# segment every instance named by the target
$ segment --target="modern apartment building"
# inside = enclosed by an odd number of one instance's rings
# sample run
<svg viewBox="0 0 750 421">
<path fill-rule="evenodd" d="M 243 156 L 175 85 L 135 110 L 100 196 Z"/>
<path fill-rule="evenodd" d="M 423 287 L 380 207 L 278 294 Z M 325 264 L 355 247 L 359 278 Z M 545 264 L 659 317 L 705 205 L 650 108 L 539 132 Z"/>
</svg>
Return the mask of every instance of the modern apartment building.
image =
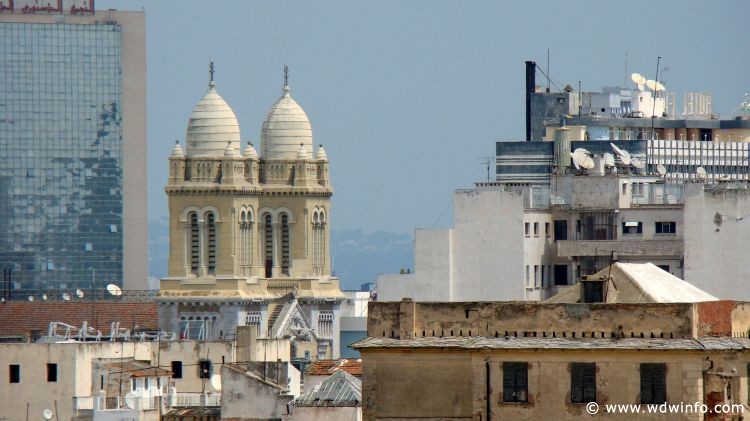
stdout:
<svg viewBox="0 0 750 421">
<path fill-rule="evenodd" d="M 93 1 L 71 0 L 52 2 L 42 7 L 33 1 L 1 0 L 0 5 L 0 114 L 0 266 L 5 270 L 4 289 L 21 290 L 58 289 L 99 289 L 111 283 L 130 289 L 147 289 L 146 178 L 146 100 L 145 29 L 144 12 L 95 11 Z"/>
</svg>

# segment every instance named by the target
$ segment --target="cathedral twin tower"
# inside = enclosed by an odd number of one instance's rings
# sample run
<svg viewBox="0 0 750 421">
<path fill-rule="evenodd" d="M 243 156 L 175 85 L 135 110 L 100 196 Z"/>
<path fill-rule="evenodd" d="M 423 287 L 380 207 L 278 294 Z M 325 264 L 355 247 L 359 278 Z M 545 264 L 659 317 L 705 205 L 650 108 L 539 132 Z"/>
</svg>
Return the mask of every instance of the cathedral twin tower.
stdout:
<svg viewBox="0 0 750 421">
<path fill-rule="evenodd" d="M 215 284 L 215 280 L 300 279 L 329 277 L 329 232 L 330 198 L 333 192 L 329 179 L 327 155 L 321 144 L 314 152 L 310 121 L 304 111 L 292 97 L 285 79 L 282 95 L 269 111 L 262 126 L 260 156 L 250 141 L 241 152 L 240 128 L 234 112 L 217 91 L 212 76 L 208 91 L 195 107 L 188 122 L 185 150 L 177 142 L 169 160 L 169 179 L 165 190 L 169 198 L 170 234 L 169 280 L 179 280 L 198 283 Z"/>
</svg>

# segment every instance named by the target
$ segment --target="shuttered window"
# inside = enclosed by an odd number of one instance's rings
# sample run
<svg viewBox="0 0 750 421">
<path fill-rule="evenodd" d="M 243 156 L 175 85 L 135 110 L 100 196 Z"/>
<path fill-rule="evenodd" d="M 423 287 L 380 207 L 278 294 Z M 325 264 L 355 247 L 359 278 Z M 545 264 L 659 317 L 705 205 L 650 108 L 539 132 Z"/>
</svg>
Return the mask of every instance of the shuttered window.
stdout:
<svg viewBox="0 0 750 421">
<path fill-rule="evenodd" d="M 572 363 L 571 368 L 571 403 L 581 403 L 596 402 L 596 363 Z"/>
<path fill-rule="evenodd" d="M 640 365 L 641 389 L 641 404 L 661 404 L 666 402 L 666 365 L 661 363 L 644 363 Z"/>
<path fill-rule="evenodd" d="M 524 362 L 503 362 L 503 400 L 506 402 L 527 402 L 528 388 L 528 363 Z"/>
</svg>

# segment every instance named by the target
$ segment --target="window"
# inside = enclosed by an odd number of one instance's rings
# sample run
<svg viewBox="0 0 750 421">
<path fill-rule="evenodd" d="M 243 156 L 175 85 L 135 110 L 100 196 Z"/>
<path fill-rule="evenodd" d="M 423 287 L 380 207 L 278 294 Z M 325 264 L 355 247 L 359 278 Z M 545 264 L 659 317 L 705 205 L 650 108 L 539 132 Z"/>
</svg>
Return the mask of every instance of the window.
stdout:
<svg viewBox="0 0 750 421">
<path fill-rule="evenodd" d="M 524 230 L 525 236 L 529 236 L 530 234 L 530 223 L 526 222 L 528 223 L 524 223 Z"/>
<path fill-rule="evenodd" d="M 265 272 L 265 278 L 272 278 L 273 260 L 273 246 L 272 217 L 269 213 L 264 216 L 263 229 L 264 258 Z"/>
<path fill-rule="evenodd" d="M 658 234 L 675 234 L 676 232 L 676 222 L 655 222 L 655 233 Z"/>
<path fill-rule="evenodd" d="M 291 262 L 290 249 L 290 234 L 289 217 L 285 214 L 281 214 L 281 255 L 282 263 L 281 272 L 286 275 L 290 275 L 290 266 Z"/>
<path fill-rule="evenodd" d="M 503 402 L 527 402 L 528 386 L 528 363 L 524 362 L 503 362 Z"/>
<path fill-rule="evenodd" d="M 534 265 L 534 287 L 537 287 L 538 285 L 539 277 L 538 279 L 539 271 L 539 267 L 538 265 Z"/>
<path fill-rule="evenodd" d="M 57 364 L 53 364 L 49 363 L 47 365 L 47 382 L 57 382 Z"/>
<path fill-rule="evenodd" d="M 662 363 L 642 363 L 640 366 L 641 388 L 641 404 L 661 404 L 666 402 L 666 365 Z"/>
<path fill-rule="evenodd" d="M 530 270 L 529 265 L 526 265 L 525 268 L 525 276 L 526 286 L 529 287 L 530 285 Z"/>
<path fill-rule="evenodd" d="M 261 336 L 261 323 L 262 317 L 260 311 L 249 311 L 246 316 L 246 326 L 254 326 L 256 330 L 256 335 Z"/>
<path fill-rule="evenodd" d="M 332 331 L 333 320 L 334 318 L 333 311 L 329 310 L 321 310 L 319 314 L 318 321 L 318 334 L 321 335 L 328 336 L 332 335 L 333 329 Z"/>
<path fill-rule="evenodd" d="M 656 266 L 663 270 L 669 273 L 670 273 L 670 266 L 668 265 L 658 265 Z"/>
<path fill-rule="evenodd" d="M 554 220 L 554 241 L 564 240 L 562 241 L 567 240 L 568 234 L 567 220 Z"/>
<path fill-rule="evenodd" d="M 583 289 L 584 295 L 583 303 L 599 303 L 603 302 L 603 289 L 604 281 L 587 281 L 581 283 Z"/>
<path fill-rule="evenodd" d="M 622 222 L 622 230 L 624 235 L 631 234 L 642 234 L 642 222 L 628 221 L 624 222 Z"/>
<path fill-rule="evenodd" d="M 131 389 L 132 391 L 136 391 L 137 389 L 137 380 L 136 378 L 132 378 L 131 381 Z"/>
<path fill-rule="evenodd" d="M 563 264 L 564 265 L 554 265 L 554 285 L 561 286 L 568 285 L 568 266 Z"/>
<path fill-rule="evenodd" d="M 182 379 L 182 375 L 183 365 L 182 361 L 172 361 L 171 364 L 172 378 L 177 379 Z"/>
<path fill-rule="evenodd" d="M 199 262 L 200 256 L 200 245 L 199 232 L 198 217 L 196 213 L 192 212 L 189 216 L 189 224 L 190 250 L 190 254 L 191 272 L 197 275 L 200 264 Z"/>
<path fill-rule="evenodd" d="M 207 236 L 208 242 L 207 259 L 208 273 L 212 274 L 215 273 L 216 267 L 216 255 L 217 251 L 216 236 L 216 226 L 215 217 L 214 213 L 210 212 L 206 214 Z"/>
<path fill-rule="evenodd" d="M 550 235 L 550 224 L 549 222 L 545 222 L 545 234 L 548 238 Z"/>
<path fill-rule="evenodd" d="M 571 403 L 581 403 L 596 402 L 596 363 L 571 363 Z"/>
<path fill-rule="evenodd" d="M 212 364 L 210 360 L 204 359 L 200 359 L 199 362 L 198 367 L 199 371 L 198 376 L 200 378 L 207 379 L 211 377 L 212 369 Z"/>
<path fill-rule="evenodd" d="M 20 365 L 14 364 L 10 365 L 9 366 L 9 382 L 12 383 L 20 383 Z"/>
<path fill-rule="evenodd" d="M 533 228 L 534 236 L 538 236 L 539 234 L 539 224 L 538 222 L 534 222 L 533 224 Z"/>
</svg>

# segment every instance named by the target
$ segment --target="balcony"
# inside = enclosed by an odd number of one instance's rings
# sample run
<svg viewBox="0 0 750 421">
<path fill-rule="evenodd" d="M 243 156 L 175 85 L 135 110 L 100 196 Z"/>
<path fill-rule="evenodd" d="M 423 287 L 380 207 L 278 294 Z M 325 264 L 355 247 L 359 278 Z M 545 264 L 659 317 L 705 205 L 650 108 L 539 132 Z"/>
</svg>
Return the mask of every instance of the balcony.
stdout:
<svg viewBox="0 0 750 421">
<path fill-rule="evenodd" d="M 562 241 L 557 241 L 557 257 L 594 256 L 609 256 L 613 251 L 617 258 L 649 256 L 682 256 L 683 252 L 683 241 L 676 239 L 638 240 L 584 240 Z"/>
</svg>

